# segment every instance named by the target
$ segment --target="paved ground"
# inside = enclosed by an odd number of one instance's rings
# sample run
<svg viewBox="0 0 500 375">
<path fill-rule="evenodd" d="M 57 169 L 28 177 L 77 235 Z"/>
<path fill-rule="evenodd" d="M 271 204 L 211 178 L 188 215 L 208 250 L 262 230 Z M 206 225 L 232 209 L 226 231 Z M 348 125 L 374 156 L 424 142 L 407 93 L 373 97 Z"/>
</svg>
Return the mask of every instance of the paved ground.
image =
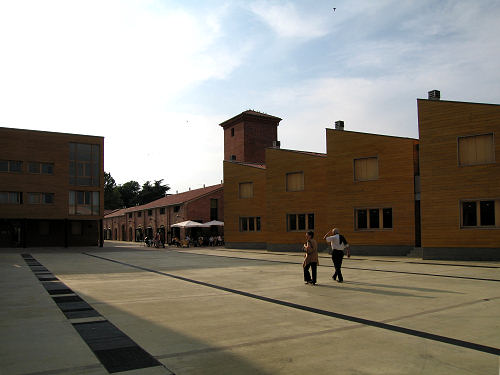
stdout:
<svg viewBox="0 0 500 375">
<path fill-rule="evenodd" d="M 318 286 L 303 285 L 300 254 L 226 249 L 150 249 L 129 244 L 107 243 L 104 248 L 0 250 L 0 374 L 105 374 L 112 372 L 123 374 L 357 374 L 499 374 L 500 334 L 500 262 L 443 262 L 401 258 L 383 258 L 353 257 L 344 261 L 344 284 L 331 280 L 331 262 L 325 254 L 318 269 Z"/>
</svg>

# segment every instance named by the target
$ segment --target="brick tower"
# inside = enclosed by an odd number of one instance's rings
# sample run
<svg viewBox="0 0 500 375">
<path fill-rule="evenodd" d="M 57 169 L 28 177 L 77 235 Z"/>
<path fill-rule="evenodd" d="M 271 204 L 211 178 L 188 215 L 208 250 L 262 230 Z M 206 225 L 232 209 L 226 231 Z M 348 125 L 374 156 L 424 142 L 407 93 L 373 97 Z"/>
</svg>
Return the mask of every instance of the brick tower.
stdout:
<svg viewBox="0 0 500 375">
<path fill-rule="evenodd" d="M 277 117 L 251 110 L 247 110 L 232 118 L 221 123 L 220 125 L 224 130 L 224 160 L 233 160 L 242 162 L 265 164 L 265 148 L 270 147 L 279 147 L 279 143 L 277 140 L 277 127 L 282 119 Z"/>
</svg>

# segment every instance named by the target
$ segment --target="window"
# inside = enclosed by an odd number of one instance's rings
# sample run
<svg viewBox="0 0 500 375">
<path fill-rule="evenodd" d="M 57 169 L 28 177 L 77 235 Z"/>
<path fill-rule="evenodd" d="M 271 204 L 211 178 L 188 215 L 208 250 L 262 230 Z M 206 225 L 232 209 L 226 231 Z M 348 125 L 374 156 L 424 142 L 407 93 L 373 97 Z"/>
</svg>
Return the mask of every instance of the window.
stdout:
<svg viewBox="0 0 500 375">
<path fill-rule="evenodd" d="M 253 198 L 253 184 L 254 183 L 250 182 L 239 183 L 239 198 L 245 199 L 246 198 Z"/>
<path fill-rule="evenodd" d="M 52 163 L 28 162 L 28 171 L 29 173 L 38 174 L 42 173 L 43 174 L 53 174 L 53 168 L 54 164 Z"/>
<path fill-rule="evenodd" d="M 308 214 L 287 214 L 287 231 L 299 231 L 314 230 L 314 216 L 313 212 Z"/>
<path fill-rule="evenodd" d="M 368 158 L 364 158 L 354 159 L 354 181 L 363 181 L 374 180 L 378 179 L 378 157 L 370 157 Z"/>
<path fill-rule="evenodd" d="M 493 134 L 484 134 L 486 135 L 481 135 L 461 137 L 458 138 L 458 151 L 459 165 L 463 166 L 468 165 L 475 165 L 495 162 L 494 139 Z"/>
<path fill-rule="evenodd" d="M 22 192 L 0 192 L 0 204 L 22 204 Z"/>
<path fill-rule="evenodd" d="M 89 186 L 99 186 L 100 168 L 100 146 L 88 144 L 71 143 L 69 144 L 70 152 L 69 173 L 70 177 L 70 185 Z"/>
<path fill-rule="evenodd" d="M 231 136 L 234 137 L 234 128 L 231 128 Z"/>
<path fill-rule="evenodd" d="M 100 215 L 100 201 L 99 192 L 85 191 L 69 191 L 69 215 Z"/>
<path fill-rule="evenodd" d="M 181 206 L 178 205 L 174 206 L 173 212 L 176 213 L 178 213 L 180 209 L 180 207 Z"/>
<path fill-rule="evenodd" d="M 150 208 L 148 211 L 148 216 L 152 216 L 152 211 Z"/>
<path fill-rule="evenodd" d="M 248 231 L 260 231 L 261 229 L 261 218 L 259 217 L 240 217 L 239 220 L 239 224 L 240 230 L 241 232 Z"/>
<path fill-rule="evenodd" d="M 41 164 L 37 162 L 32 162 L 28 163 L 28 169 L 29 173 L 39 174 L 41 169 Z"/>
<path fill-rule="evenodd" d="M 22 172 L 22 167 L 23 163 L 22 161 L 8 160 L 1 160 L 0 163 L 0 172 Z"/>
<path fill-rule="evenodd" d="M 165 213 L 165 207 L 161 207 L 159 210 L 160 215 L 164 215 Z"/>
<path fill-rule="evenodd" d="M 286 191 L 300 191 L 304 190 L 304 173 L 302 172 L 295 172 L 291 173 L 287 173 L 286 176 Z"/>
<path fill-rule="evenodd" d="M 141 217 L 142 216 L 142 212 L 140 211 L 137 212 L 137 217 Z"/>
<path fill-rule="evenodd" d="M 236 155 L 231 155 L 231 160 L 235 160 L 234 161 L 236 160 Z"/>
<path fill-rule="evenodd" d="M 210 220 L 218 220 L 218 200 L 216 199 L 210 199 Z"/>
<path fill-rule="evenodd" d="M 41 166 L 42 170 L 42 174 L 53 174 L 54 164 L 52 163 L 42 163 Z"/>
<path fill-rule="evenodd" d="M 128 213 L 128 218 L 132 218 L 132 213 Z"/>
<path fill-rule="evenodd" d="M 476 201 L 465 201 L 461 202 L 462 218 L 462 227 L 493 227 L 497 226 L 496 216 L 500 215 L 500 200 L 480 200 Z"/>
<path fill-rule="evenodd" d="M 31 204 L 53 204 L 54 202 L 54 194 L 52 193 L 28 193 L 28 203 Z"/>
<path fill-rule="evenodd" d="M 392 229 L 393 222 L 392 215 L 392 208 L 364 208 L 360 209 L 355 209 L 355 230 L 371 230 L 388 229 Z"/>
</svg>

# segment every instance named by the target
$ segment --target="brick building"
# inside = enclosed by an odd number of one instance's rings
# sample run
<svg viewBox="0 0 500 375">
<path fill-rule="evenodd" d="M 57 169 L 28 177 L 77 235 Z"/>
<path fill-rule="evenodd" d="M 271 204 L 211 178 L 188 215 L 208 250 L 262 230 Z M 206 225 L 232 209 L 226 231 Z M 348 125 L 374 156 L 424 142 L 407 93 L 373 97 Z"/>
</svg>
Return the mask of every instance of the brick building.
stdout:
<svg viewBox="0 0 500 375">
<path fill-rule="evenodd" d="M 102 236 L 100 231 L 103 214 L 103 191 L 104 181 L 103 164 L 104 141 L 102 137 L 6 128 L 0 128 L 0 246 L 5 247 L 97 245 L 102 242 Z"/>
<path fill-rule="evenodd" d="M 171 228 L 171 225 L 188 220 L 200 222 L 206 222 L 214 220 L 223 220 L 224 214 L 223 185 L 219 184 L 177 194 L 169 195 L 144 205 L 136 206 L 114 211 L 105 216 L 103 224 L 105 238 L 109 240 L 132 241 L 140 242 L 144 240 L 145 236 L 151 237 L 159 231 L 162 238 L 165 242 L 170 243 L 173 237 L 185 238 L 185 230 L 180 228 Z"/>
<path fill-rule="evenodd" d="M 269 130 L 270 125 L 277 129 L 279 118 L 252 111 L 253 131 L 249 136 L 231 128 L 240 125 L 245 112 L 223 123 L 225 145 L 224 176 L 225 226 L 226 246 L 236 248 L 266 248 L 272 250 L 300 250 L 305 231 L 312 228 L 319 238 L 334 225 L 349 239 L 354 254 L 391 255 L 421 254 L 425 259 L 474 259 L 483 260 L 500 259 L 500 169 L 495 156 L 500 150 L 494 139 L 500 128 L 500 109 L 499 105 L 439 101 L 439 92 L 431 91 L 427 100 L 418 99 L 420 140 L 415 139 L 345 131 L 342 122 L 337 122 L 335 128 L 326 130 L 327 154 L 280 149 L 276 132 Z M 255 155 L 238 149 L 246 144 L 267 145 L 264 150 L 253 149 Z M 261 120 L 264 131 L 256 131 Z M 327 245 L 320 240 L 321 248 Z"/>
</svg>

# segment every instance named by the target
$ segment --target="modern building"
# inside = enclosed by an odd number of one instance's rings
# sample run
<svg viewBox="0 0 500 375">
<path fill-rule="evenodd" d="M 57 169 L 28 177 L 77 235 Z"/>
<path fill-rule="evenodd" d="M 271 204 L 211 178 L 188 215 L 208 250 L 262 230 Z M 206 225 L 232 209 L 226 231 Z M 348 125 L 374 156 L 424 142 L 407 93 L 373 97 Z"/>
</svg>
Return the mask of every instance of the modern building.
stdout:
<svg viewBox="0 0 500 375">
<path fill-rule="evenodd" d="M 103 215 L 104 157 L 104 137 L 7 128 L 0 128 L 0 246 L 5 247 L 102 245 L 102 232 L 100 231 Z"/>
<path fill-rule="evenodd" d="M 431 92 L 428 99 L 417 100 L 420 143 L 422 238 L 423 258 L 428 259 L 467 259 L 500 260 L 500 163 L 496 160 L 500 154 L 500 143 L 497 137 L 500 133 L 500 106 L 495 104 L 485 104 L 439 100 L 439 93 Z"/>
<path fill-rule="evenodd" d="M 144 240 L 145 236 L 152 238 L 155 233 L 159 232 L 163 242 L 170 243 L 173 237 L 185 238 L 185 228 L 170 227 L 174 224 L 189 220 L 196 221 L 202 223 L 215 220 L 222 221 L 224 216 L 223 185 L 219 184 L 176 194 L 169 195 L 144 205 L 136 206 L 114 211 L 105 216 L 103 226 L 106 240 L 132 241 L 139 242 Z"/>
<path fill-rule="evenodd" d="M 346 131 L 342 121 L 336 122 L 335 129 L 326 129 L 327 154 L 281 149 L 276 135 L 280 118 L 248 110 L 220 124 L 224 128 L 225 149 L 224 172 L 225 232 L 226 246 L 234 248 L 259 248 L 273 250 L 300 250 L 304 239 L 304 231 L 311 229 L 321 238 L 331 227 L 338 227 L 350 242 L 353 253 L 368 255 L 398 255 L 417 254 L 426 259 L 459 259 L 500 260 L 500 165 L 495 161 L 500 147 L 494 136 L 500 132 L 500 109 L 499 105 L 441 101 L 439 91 L 429 91 L 429 99 L 417 99 L 420 139 L 416 139 Z M 252 132 L 246 133 L 237 129 L 250 114 L 252 118 Z"/>
</svg>

